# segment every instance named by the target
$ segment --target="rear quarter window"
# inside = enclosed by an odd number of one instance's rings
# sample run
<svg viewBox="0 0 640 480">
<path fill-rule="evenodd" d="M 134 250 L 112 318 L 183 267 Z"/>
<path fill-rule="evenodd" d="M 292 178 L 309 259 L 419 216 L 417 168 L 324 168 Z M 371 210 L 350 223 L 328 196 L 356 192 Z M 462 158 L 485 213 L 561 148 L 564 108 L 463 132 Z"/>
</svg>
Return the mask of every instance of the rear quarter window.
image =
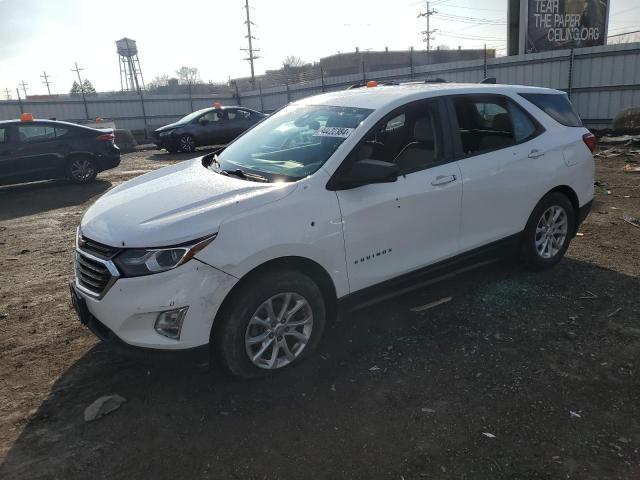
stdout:
<svg viewBox="0 0 640 480">
<path fill-rule="evenodd" d="M 567 95 L 563 94 L 520 93 L 519 95 L 535 105 L 555 120 L 563 125 L 571 127 L 582 127 L 583 123 L 569 100 Z"/>
</svg>

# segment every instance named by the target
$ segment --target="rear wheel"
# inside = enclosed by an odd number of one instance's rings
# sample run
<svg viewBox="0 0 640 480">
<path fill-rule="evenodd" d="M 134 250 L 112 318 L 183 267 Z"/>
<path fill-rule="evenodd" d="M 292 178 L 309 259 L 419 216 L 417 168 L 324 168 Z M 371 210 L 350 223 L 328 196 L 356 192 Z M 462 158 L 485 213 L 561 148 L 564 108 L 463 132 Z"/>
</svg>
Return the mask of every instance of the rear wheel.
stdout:
<svg viewBox="0 0 640 480">
<path fill-rule="evenodd" d="M 307 276 L 297 271 L 284 270 L 261 275 L 252 279 L 234 293 L 229 305 L 215 323 L 212 340 L 218 356 L 225 369 L 234 375 L 245 378 L 263 377 L 299 362 L 317 347 L 324 329 L 326 314 L 324 298 L 318 286 Z"/>
<path fill-rule="evenodd" d="M 569 246 L 570 240 L 575 230 L 575 214 L 573 206 L 568 198 L 563 193 L 553 192 L 542 198 L 531 215 L 524 232 L 522 251 L 525 264 L 533 270 L 541 270 L 550 268 L 560 261 L 565 254 Z"/>
<path fill-rule="evenodd" d="M 92 158 L 77 156 L 68 161 L 66 171 L 67 177 L 72 181 L 79 184 L 91 183 L 97 176 L 97 167 L 95 162 Z"/>
<path fill-rule="evenodd" d="M 182 152 L 189 153 L 195 151 L 196 146 L 194 137 L 190 135 L 185 134 L 180 137 L 178 141 L 179 150 Z"/>
</svg>

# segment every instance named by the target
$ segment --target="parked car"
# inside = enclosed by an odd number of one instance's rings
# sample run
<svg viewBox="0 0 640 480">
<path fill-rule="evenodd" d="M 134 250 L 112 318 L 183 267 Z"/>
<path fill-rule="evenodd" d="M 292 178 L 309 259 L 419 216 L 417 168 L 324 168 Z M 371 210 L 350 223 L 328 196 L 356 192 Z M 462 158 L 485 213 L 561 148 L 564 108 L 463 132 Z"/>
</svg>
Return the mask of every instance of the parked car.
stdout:
<svg viewBox="0 0 640 480">
<path fill-rule="evenodd" d="M 169 153 L 182 152 L 193 152 L 198 146 L 217 145 L 224 145 L 230 142 L 255 124 L 262 120 L 266 115 L 256 111 L 240 107 L 232 107 L 217 106 L 196 111 L 176 122 L 162 127 L 154 131 L 153 135 L 154 141 L 158 148 L 165 148 Z"/>
<path fill-rule="evenodd" d="M 76 183 L 88 183 L 93 181 L 99 172 L 116 167 L 120 164 L 120 150 L 114 143 L 113 129 L 96 129 L 60 121 L 42 120 L 34 120 L 28 113 L 20 120 L 0 121 L 0 185 L 61 178 L 67 178 Z"/>
<path fill-rule="evenodd" d="M 536 271 L 554 266 L 564 255 L 578 227 L 589 212 L 594 194 L 594 136 L 583 126 L 564 92 L 525 86 L 447 84 L 406 84 L 333 92 L 297 101 L 271 116 L 221 151 L 151 172 L 117 186 L 92 205 L 82 219 L 77 235 L 76 274 L 70 288 L 80 319 L 102 339 L 123 346 L 183 352 L 199 348 L 214 351 L 227 371 L 242 377 L 258 377 L 299 362 L 317 347 L 326 324 L 339 308 L 355 308 L 486 264 L 488 260 L 517 253 L 528 267 Z"/>
</svg>

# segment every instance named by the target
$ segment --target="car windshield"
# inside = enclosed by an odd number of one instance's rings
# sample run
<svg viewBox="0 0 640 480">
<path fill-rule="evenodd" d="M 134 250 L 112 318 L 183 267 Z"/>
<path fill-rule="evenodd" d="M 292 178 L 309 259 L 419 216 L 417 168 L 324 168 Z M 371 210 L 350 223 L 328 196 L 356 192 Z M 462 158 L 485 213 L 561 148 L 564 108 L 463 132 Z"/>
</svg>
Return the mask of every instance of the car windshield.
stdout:
<svg viewBox="0 0 640 480">
<path fill-rule="evenodd" d="M 212 166 L 214 170 L 230 173 L 246 173 L 263 176 L 270 181 L 282 180 L 293 181 L 311 175 L 325 163 L 339 146 L 360 124 L 372 111 L 368 109 L 330 106 L 311 106 L 291 105 L 267 118 L 227 147 L 216 159 Z"/>
<path fill-rule="evenodd" d="M 182 118 L 176 122 L 174 123 L 181 124 L 185 124 L 190 122 L 199 116 L 211 109 L 203 109 L 191 113 Z"/>
</svg>

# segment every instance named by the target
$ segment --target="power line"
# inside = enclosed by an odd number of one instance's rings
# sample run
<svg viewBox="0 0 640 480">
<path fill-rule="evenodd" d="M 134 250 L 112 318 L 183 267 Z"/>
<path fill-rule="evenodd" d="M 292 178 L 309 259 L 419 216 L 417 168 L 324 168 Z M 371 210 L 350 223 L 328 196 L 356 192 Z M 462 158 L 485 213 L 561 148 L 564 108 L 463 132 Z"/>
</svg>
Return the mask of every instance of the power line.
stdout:
<svg viewBox="0 0 640 480">
<path fill-rule="evenodd" d="M 636 9 L 640 8 L 639 4 L 635 6 L 621 11 L 615 13 L 611 15 L 611 17 L 619 15 Z"/>
<path fill-rule="evenodd" d="M 50 88 L 50 84 L 49 77 L 46 72 L 47 71 L 43 71 L 43 75 L 39 76 L 45 80 L 41 83 L 45 84 L 49 95 L 51 95 Z"/>
<path fill-rule="evenodd" d="M 494 37 L 489 37 L 477 35 L 471 35 L 457 34 L 454 32 L 445 31 L 441 31 L 441 34 L 444 36 L 462 39 L 473 40 L 499 41 L 504 41 L 504 38 Z"/>
<path fill-rule="evenodd" d="M 611 38 L 625 35 L 637 33 L 640 33 L 640 30 L 636 30 L 634 31 L 626 32 L 613 35 L 608 35 L 608 38 Z"/>
<path fill-rule="evenodd" d="M 504 10 L 496 9 L 491 9 L 475 7 L 476 6 L 472 7 L 457 5 L 455 5 L 449 4 L 445 6 L 448 8 L 456 8 L 468 10 L 481 11 L 486 11 L 499 12 L 504 13 Z"/>
<path fill-rule="evenodd" d="M 467 23 L 474 23 L 488 25 L 486 24 L 495 25 L 506 25 L 506 21 L 498 19 L 494 19 L 474 17 L 462 16 L 450 14 L 442 13 L 438 16 L 440 18 L 458 22 Z"/>
</svg>

